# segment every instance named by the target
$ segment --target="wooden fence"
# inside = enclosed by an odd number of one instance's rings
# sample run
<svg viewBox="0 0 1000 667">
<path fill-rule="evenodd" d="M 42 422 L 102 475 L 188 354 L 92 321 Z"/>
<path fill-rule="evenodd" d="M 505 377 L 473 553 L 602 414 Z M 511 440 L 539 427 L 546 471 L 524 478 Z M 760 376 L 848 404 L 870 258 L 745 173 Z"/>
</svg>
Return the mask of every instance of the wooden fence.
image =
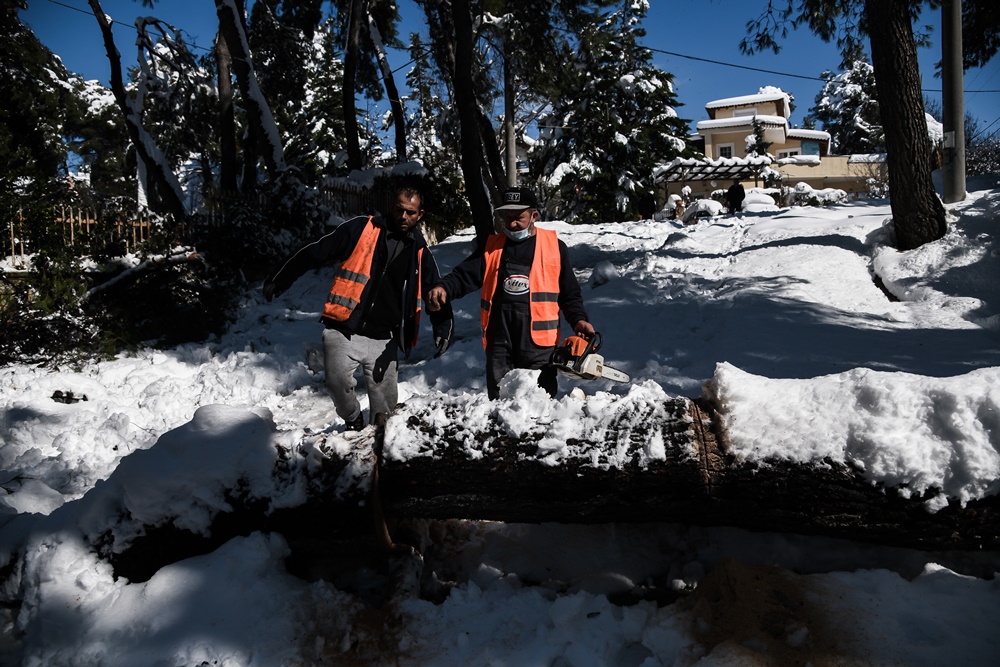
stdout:
<svg viewBox="0 0 1000 667">
<path fill-rule="evenodd" d="M 62 205 L 55 222 L 62 225 L 64 239 L 68 245 L 74 247 L 80 244 L 89 245 L 100 228 L 100 220 L 98 214 L 92 209 Z M 141 210 L 130 216 L 119 211 L 113 213 L 115 220 L 108 228 L 112 240 L 123 241 L 127 253 L 135 251 L 141 243 L 149 238 L 152 227 L 151 217 L 148 211 Z"/>
<path fill-rule="evenodd" d="M 61 228 L 63 241 L 67 247 L 78 248 L 82 254 L 115 244 L 127 252 L 135 252 L 140 244 L 149 239 L 154 224 L 152 215 L 147 211 L 129 212 L 119 209 L 96 210 L 92 208 L 62 204 L 54 207 L 50 218 L 52 227 Z M 389 192 L 340 179 L 329 179 L 317 191 L 319 201 L 334 213 L 346 217 L 363 213 L 388 210 Z M 32 238 L 32 232 L 20 208 L 14 217 L 9 220 L 9 231 L 0 242 L 0 257 L 9 257 L 15 268 L 28 266 L 28 257 L 34 252 L 37 245 Z M 219 226 L 226 224 L 224 212 L 228 205 L 243 204 L 258 209 L 265 203 L 261 195 L 246 195 L 234 194 L 230 196 L 219 196 L 203 204 L 199 212 L 191 221 L 196 225 Z"/>
<path fill-rule="evenodd" d="M 110 211 L 104 214 L 87 207 L 60 205 L 53 210 L 52 225 L 61 229 L 64 245 L 85 250 L 91 250 L 114 243 L 123 246 L 126 253 L 136 251 L 139 245 L 149 238 L 153 227 L 152 216 L 148 211 L 140 211 L 130 215 L 120 211 Z M 31 230 L 26 224 L 22 209 L 18 209 L 16 215 L 9 220 L 9 236 L 5 234 L 3 254 L 10 258 L 14 267 L 26 267 L 28 256 L 34 252 Z"/>
</svg>

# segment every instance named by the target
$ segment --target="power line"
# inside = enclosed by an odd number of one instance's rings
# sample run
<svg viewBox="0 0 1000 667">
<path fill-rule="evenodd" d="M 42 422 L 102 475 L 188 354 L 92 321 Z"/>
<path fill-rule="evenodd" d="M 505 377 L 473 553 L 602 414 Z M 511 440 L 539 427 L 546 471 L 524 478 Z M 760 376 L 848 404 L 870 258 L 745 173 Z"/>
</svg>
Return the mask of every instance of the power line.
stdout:
<svg viewBox="0 0 1000 667">
<path fill-rule="evenodd" d="M 826 79 L 819 77 L 795 74 L 773 70 L 758 68 L 721 61 L 672 52 L 647 46 L 650 51 L 672 56 L 718 65 L 794 78 L 826 82 Z M 1000 92 L 1000 90 L 965 90 L 964 93 L 995 93 Z M 943 92 L 939 89 L 922 89 L 923 92 Z"/>
<path fill-rule="evenodd" d="M 810 76 L 753 67 L 673 52 L 646 46 L 650 51 L 676 57 L 717 65 L 782 76 L 816 81 L 827 82 L 821 77 Z M 91 12 L 56 0 L 47 0 L 52 3 L 90 16 Z M 994 90 L 964 90 L 963 93 L 998 93 L 1000 89 Z M 135 26 L 112 19 L 111 22 L 135 30 Z M 192 42 L 188 46 L 208 52 L 212 50 L 200 46 Z M 392 70 L 394 73 L 413 63 L 412 60 Z M 922 89 L 922 92 L 932 92 L 939 93 L 944 91 L 937 89 Z"/>
<path fill-rule="evenodd" d="M 48 0 L 48 2 L 89 16 L 93 16 L 92 12 L 88 10 L 61 2 L 57 0 Z M 110 23 L 132 29 L 137 31 L 136 25 L 126 23 L 112 18 L 106 14 L 106 17 L 110 19 Z M 184 42 L 188 47 L 200 50 L 211 53 L 212 49 L 201 46 L 193 42 Z M 178 29 L 178 32 L 184 32 L 183 29 Z"/>
</svg>

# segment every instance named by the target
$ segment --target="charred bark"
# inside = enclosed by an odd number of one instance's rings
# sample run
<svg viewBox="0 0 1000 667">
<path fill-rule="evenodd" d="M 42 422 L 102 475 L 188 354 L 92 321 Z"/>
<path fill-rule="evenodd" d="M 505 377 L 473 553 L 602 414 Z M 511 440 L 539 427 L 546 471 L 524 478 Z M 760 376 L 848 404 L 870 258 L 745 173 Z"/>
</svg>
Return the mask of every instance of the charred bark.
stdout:
<svg viewBox="0 0 1000 667">
<path fill-rule="evenodd" d="M 588 443 L 596 451 L 618 449 L 625 440 L 631 450 L 631 462 L 621 467 L 594 465 L 584 460 L 549 466 L 537 455 L 537 442 L 513 440 L 498 428 L 486 431 L 489 457 L 468 458 L 456 437 L 430 457 L 385 461 L 380 471 L 382 496 L 386 514 L 401 517 L 450 518 L 538 523 L 547 522 L 576 523 L 665 522 L 828 536 L 888 545 L 932 550 L 1000 548 L 1000 503 L 995 496 L 963 506 L 956 502 L 935 513 L 928 512 L 921 498 L 910 498 L 866 480 L 860 471 L 831 460 L 809 465 L 780 461 L 741 463 L 725 453 L 706 407 L 679 398 L 670 409 L 671 421 L 657 423 L 640 417 L 641 427 L 608 432 L 606 442 Z M 667 445 L 664 459 L 641 464 L 641 450 L 653 438 L 662 438 Z M 433 428 L 412 415 L 409 427 L 419 429 Z"/>
<path fill-rule="evenodd" d="M 922 499 L 871 483 L 858 470 L 830 460 L 807 465 L 783 461 L 741 463 L 729 455 L 708 406 L 677 397 L 662 404 L 639 404 L 602 426 L 600 439 L 565 442 L 575 454 L 553 465 L 539 445 L 549 434 L 542 431 L 516 438 L 494 418 L 473 428 L 449 417 L 463 408 L 435 405 L 425 413 L 404 408 L 392 418 L 388 432 L 380 425 L 344 443 L 342 434 L 332 434 L 339 446 L 325 447 L 319 468 L 290 472 L 277 460 L 274 474 L 282 480 L 275 488 L 300 483 L 307 491 L 300 505 L 272 510 L 267 499 L 247 497 L 240 489 L 232 489 L 226 503 L 234 509 L 216 516 L 207 535 L 196 535 L 168 524 L 118 532 L 142 536 L 118 545 L 111 530 L 96 547 L 114 566 L 116 574 L 132 581 L 144 581 L 164 565 L 211 551 L 232 538 L 258 531 L 282 533 L 292 549 L 288 569 L 305 578 L 334 578 L 343 563 L 383 563 L 413 552 L 390 528 L 409 519 L 457 519 L 533 523 L 673 523 L 833 537 L 883 545 L 938 551 L 1000 551 L 1000 497 L 994 496 L 960 505 L 957 501 L 934 513 L 928 512 Z M 395 459 L 388 437 L 394 432 L 407 439 L 415 435 L 434 445 L 429 455 Z M 649 455 L 651 441 L 662 444 L 654 461 Z M 469 440 L 475 440 L 475 454 L 470 454 Z"/>
</svg>

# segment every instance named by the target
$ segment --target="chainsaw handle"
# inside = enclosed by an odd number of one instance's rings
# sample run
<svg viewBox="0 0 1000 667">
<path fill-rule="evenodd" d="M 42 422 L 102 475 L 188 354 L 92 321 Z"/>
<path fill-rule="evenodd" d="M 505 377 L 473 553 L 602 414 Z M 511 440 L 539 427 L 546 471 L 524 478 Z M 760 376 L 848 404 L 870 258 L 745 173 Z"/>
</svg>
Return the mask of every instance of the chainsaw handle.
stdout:
<svg viewBox="0 0 1000 667">
<path fill-rule="evenodd" d="M 602 337 L 599 332 L 595 331 L 593 335 L 582 335 L 580 336 L 588 339 L 588 346 L 584 354 L 585 355 L 590 353 L 599 351 L 602 345 Z"/>
</svg>

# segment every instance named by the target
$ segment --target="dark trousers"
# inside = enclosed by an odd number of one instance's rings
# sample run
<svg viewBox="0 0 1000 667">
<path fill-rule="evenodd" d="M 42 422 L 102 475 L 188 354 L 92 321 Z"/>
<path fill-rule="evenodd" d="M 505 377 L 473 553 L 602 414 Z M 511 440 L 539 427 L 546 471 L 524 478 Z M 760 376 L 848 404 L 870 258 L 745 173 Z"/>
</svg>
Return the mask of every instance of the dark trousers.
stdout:
<svg viewBox="0 0 1000 667">
<path fill-rule="evenodd" d="M 488 397 L 492 399 L 499 398 L 499 382 L 511 369 L 542 369 L 537 384 L 554 397 L 558 391 L 557 370 L 548 363 L 555 346 L 538 346 L 531 340 L 530 321 L 530 312 L 528 304 L 515 303 L 495 305 L 487 331 L 486 368 Z"/>
</svg>

